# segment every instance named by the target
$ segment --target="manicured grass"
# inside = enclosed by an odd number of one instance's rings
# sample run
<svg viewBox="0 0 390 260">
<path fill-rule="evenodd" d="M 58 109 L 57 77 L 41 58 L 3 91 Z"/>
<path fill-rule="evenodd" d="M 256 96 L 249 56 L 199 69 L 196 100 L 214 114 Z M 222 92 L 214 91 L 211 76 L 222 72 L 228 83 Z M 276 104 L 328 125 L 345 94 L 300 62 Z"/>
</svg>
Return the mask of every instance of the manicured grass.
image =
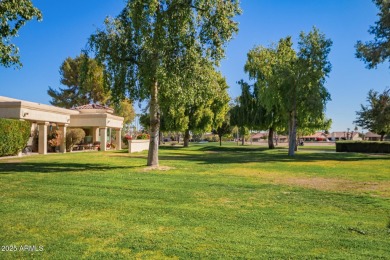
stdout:
<svg viewBox="0 0 390 260">
<path fill-rule="evenodd" d="M 146 153 L 130 154 L 123 152 L 93 152 L 36 156 L 14 159 L 0 160 L 1 201 L 0 210 L 1 217 L 0 236 L 1 246 L 17 246 L 18 252 L 0 252 L 0 259 L 38 258 L 43 259 L 74 259 L 87 258 L 94 259 L 155 258 L 249 258 L 304 259 L 313 258 L 336 259 L 390 259 L 390 155 L 368 155 L 352 153 L 332 153 L 329 149 L 323 152 L 301 149 L 294 158 L 287 157 L 285 148 L 270 151 L 263 147 L 208 144 L 192 145 L 189 149 L 168 146 L 160 148 L 160 164 L 165 167 L 160 170 L 145 168 Z M 43 252 L 20 252 L 20 245 L 43 246 Z"/>
</svg>

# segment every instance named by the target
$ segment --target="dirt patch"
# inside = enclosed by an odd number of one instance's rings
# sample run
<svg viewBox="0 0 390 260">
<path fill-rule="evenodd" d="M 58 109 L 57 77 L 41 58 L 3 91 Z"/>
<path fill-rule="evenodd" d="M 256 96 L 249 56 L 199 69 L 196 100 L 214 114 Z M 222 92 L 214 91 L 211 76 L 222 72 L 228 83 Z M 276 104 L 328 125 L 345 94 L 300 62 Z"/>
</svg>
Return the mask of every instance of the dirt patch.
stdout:
<svg viewBox="0 0 390 260">
<path fill-rule="evenodd" d="M 147 167 L 146 167 L 142 170 L 146 171 L 157 170 L 162 171 L 166 171 L 170 170 L 175 169 L 174 167 L 164 166 L 149 166 Z"/>
<path fill-rule="evenodd" d="M 24 161 L 20 160 L 13 159 L 11 160 L 4 160 L 3 163 L 11 163 L 9 164 L 14 163 L 21 163 Z M 16 157 L 19 158 L 21 157 Z M 7 159 L 9 159 L 8 157 Z"/>
<path fill-rule="evenodd" d="M 381 196 L 386 197 L 390 197 L 390 181 L 378 182 L 359 182 L 348 180 L 329 178 L 314 177 L 310 178 L 305 178 L 295 177 L 293 178 L 274 178 L 273 181 L 274 183 L 283 184 L 294 186 L 298 186 L 306 188 L 322 190 L 329 191 L 342 191 L 346 192 L 350 191 L 359 192 L 369 192 Z"/>
<path fill-rule="evenodd" d="M 361 193 L 368 193 L 373 196 L 377 196 L 390 198 L 390 181 L 357 181 L 337 178 L 333 178 L 297 176 L 288 175 L 284 173 L 270 172 L 264 171 L 257 169 L 242 169 L 239 174 L 241 176 L 255 177 L 259 181 L 263 183 L 268 183 L 286 185 L 326 191 Z M 237 175 L 236 170 L 227 170 L 228 174 Z"/>
</svg>

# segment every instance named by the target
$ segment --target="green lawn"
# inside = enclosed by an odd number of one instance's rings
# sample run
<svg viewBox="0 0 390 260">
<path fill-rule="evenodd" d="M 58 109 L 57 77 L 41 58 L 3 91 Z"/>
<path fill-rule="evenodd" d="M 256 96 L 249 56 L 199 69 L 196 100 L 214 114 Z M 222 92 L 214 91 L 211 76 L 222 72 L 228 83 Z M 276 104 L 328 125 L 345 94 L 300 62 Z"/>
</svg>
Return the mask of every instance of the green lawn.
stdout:
<svg viewBox="0 0 390 260">
<path fill-rule="evenodd" d="M 160 148 L 160 163 L 163 170 L 150 170 L 145 167 L 147 153 L 129 154 L 125 152 L 94 152 L 57 154 L 0 160 L 0 214 L 1 218 L 0 235 L 1 246 L 0 259 L 79 259 L 83 258 L 104 259 L 138 258 L 142 259 L 181 258 L 240 258 L 309 259 L 313 258 L 336 259 L 390 259 L 390 155 L 367 155 L 351 153 L 333 153 L 330 148 L 303 149 L 293 158 L 288 158 L 286 148 L 269 151 L 263 147 L 226 145 L 220 148 L 215 144 L 192 145 L 189 149 L 168 146 Z M 43 251 L 34 252 L 20 251 L 20 245 L 43 246 Z M 6 246 L 17 246 L 18 252 L 4 252 Z"/>
</svg>

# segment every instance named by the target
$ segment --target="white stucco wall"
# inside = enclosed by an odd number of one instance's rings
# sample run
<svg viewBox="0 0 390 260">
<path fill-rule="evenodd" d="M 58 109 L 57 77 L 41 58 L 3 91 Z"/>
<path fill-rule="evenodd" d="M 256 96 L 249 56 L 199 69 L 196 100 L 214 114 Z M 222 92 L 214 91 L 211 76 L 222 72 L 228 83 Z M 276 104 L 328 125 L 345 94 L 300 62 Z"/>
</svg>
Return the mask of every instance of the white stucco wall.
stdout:
<svg viewBox="0 0 390 260">
<path fill-rule="evenodd" d="M 144 151 L 149 149 L 149 140 L 129 140 L 128 143 L 128 152 L 131 153 L 137 152 Z"/>
</svg>

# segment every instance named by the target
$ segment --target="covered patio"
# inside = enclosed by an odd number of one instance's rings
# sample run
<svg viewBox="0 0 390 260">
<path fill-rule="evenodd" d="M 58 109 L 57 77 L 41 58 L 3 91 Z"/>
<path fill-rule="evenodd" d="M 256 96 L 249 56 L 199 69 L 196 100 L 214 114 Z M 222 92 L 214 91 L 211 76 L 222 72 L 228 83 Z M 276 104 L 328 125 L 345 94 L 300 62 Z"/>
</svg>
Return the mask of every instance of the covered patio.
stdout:
<svg viewBox="0 0 390 260">
<path fill-rule="evenodd" d="M 64 138 L 60 145 L 60 152 L 66 153 L 65 139 L 66 133 L 68 127 L 76 127 L 86 129 L 90 135 L 83 139 L 88 142 L 100 142 L 100 148 L 103 152 L 107 150 L 108 143 L 114 143 L 116 149 L 121 149 L 121 130 L 123 126 L 123 117 L 115 116 L 112 109 L 104 106 L 93 104 L 77 107 L 73 109 L 66 109 L 48 105 L 0 96 L 0 118 L 6 118 L 30 121 L 32 123 L 31 130 L 31 137 L 37 129 L 38 135 L 38 154 L 46 154 L 48 150 L 48 128 L 54 126 L 59 130 Z M 115 137 L 115 143 L 110 139 L 112 128 L 116 132 Z"/>
<path fill-rule="evenodd" d="M 116 149 L 121 150 L 121 130 L 123 126 L 124 117 L 115 116 L 111 108 L 96 104 L 87 104 L 89 105 L 80 106 L 72 109 L 73 111 L 77 111 L 79 113 L 70 115 L 70 122 L 69 127 L 76 127 L 85 129 L 87 143 L 95 143 L 100 141 L 100 148 L 102 151 L 106 151 L 109 145 L 114 144 Z M 111 132 L 113 128 L 115 131 L 115 141 L 111 140 Z"/>
</svg>

